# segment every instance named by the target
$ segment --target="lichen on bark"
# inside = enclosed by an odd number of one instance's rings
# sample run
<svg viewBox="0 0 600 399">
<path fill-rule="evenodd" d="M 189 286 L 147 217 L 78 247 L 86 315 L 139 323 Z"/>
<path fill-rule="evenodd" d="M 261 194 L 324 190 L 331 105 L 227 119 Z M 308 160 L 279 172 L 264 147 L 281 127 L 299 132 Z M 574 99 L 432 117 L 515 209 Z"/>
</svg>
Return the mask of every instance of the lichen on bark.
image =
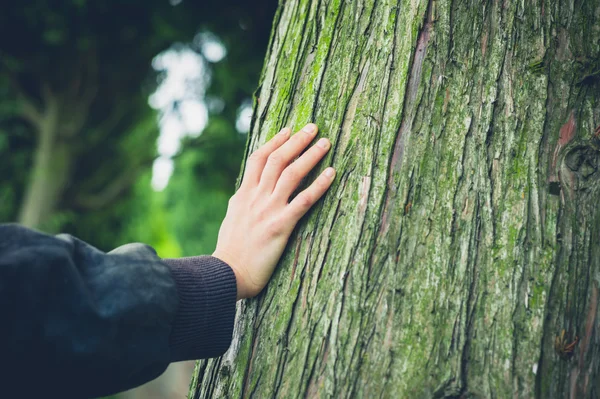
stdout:
<svg viewBox="0 0 600 399">
<path fill-rule="evenodd" d="M 270 284 L 258 298 L 239 304 L 232 347 L 222 358 L 199 363 L 191 387 L 190 398 L 221 397 L 598 397 L 600 339 L 597 302 L 600 279 L 600 154 L 593 141 L 595 129 L 600 123 L 600 74 L 594 74 L 600 67 L 600 3 L 594 0 L 579 1 L 539 0 L 531 2 L 434 0 L 288 0 L 280 3 L 257 99 L 247 154 L 253 151 L 285 125 L 296 129 L 313 120 L 333 143 L 330 153 L 308 181 L 329 164 L 338 169 L 338 177 L 326 197 L 298 224 Z"/>
</svg>

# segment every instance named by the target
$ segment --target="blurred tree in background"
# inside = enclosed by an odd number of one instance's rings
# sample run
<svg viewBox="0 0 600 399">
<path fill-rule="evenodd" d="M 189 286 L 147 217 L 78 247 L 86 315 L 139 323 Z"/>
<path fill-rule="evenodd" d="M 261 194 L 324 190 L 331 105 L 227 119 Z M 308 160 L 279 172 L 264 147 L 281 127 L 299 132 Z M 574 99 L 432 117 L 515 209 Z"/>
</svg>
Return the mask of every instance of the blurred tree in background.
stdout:
<svg viewBox="0 0 600 399">
<path fill-rule="evenodd" d="M 276 5 L 276 0 L 224 0 L 217 2 L 170 0 L 89 1 L 85 0 L 26 0 L 3 4 L 0 14 L 0 203 L 0 222 L 17 222 L 52 233 L 68 232 L 106 251 L 132 240 L 155 246 L 160 256 L 170 257 L 211 253 L 214 249 L 218 229 L 225 214 L 228 198 L 233 192 L 246 141 L 245 129 L 240 127 L 240 110 L 247 106 L 256 88 Z M 156 67 L 157 56 L 169 52 L 193 52 L 203 62 L 202 77 L 205 87 L 198 91 L 196 80 L 188 82 L 190 94 L 206 106 L 206 119 L 200 131 L 184 140 L 169 160 L 175 167 L 169 184 L 161 191 L 151 190 L 152 168 L 158 155 L 157 142 L 165 110 L 150 107 L 149 98 L 165 80 L 168 72 Z M 206 40 L 218 43 L 224 55 L 216 59 L 206 52 Z M 177 114 L 181 104 L 176 101 L 169 105 L 169 114 Z"/>
<path fill-rule="evenodd" d="M 210 251 L 238 170 L 245 139 L 235 128 L 239 106 L 251 96 L 255 88 L 270 30 L 274 1 L 247 2 L 232 0 L 213 2 L 155 0 L 118 2 L 75 0 L 57 2 L 28 0 L 4 4 L 0 20 L 0 172 L 0 221 L 15 221 L 51 232 L 66 231 L 89 241 L 103 249 L 109 249 L 126 241 L 143 241 L 171 248 L 169 256 L 177 255 L 165 232 L 165 226 L 170 226 L 185 254 Z M 176 172 L 171 183 L 163 193 L 151 193 L 149 182 L 152 163 L 156 157 L 157 113 L 148 106 L 148 98 L 162 78 L 151 67 L 152 60 L 161 52 L 174 46 L 185 47 L 202 55 L 201 44 L 194 40 L 198 32 L 212 32 L 225 47 L 227 55 L 217 63 L 206 62 L 212 77 L 205 97 L 218 106 L 209 107 L 209 121 L 201 137 L 186 140 L 176 161 Z"/>
</svg>

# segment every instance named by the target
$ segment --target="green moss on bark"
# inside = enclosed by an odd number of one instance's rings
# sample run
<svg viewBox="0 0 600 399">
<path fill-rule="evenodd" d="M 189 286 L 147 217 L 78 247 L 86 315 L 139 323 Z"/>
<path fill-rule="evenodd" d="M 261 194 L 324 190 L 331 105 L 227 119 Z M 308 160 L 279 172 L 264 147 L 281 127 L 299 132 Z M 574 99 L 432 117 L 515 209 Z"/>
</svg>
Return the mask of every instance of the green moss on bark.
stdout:
<svg viewBox="0 0 600 399">
<path fill-rule="evenodd" d="M 600 266 L 599 170 L 590 174 L 568 167 L 564 155 L 588 147 L 589 137 L 600 122 L 600 83 L 592 78 L 580 85 L 581 61 L 600 58 L 600 3 L 585 0 L 573 8 L 561 1 L 528 2 L 390 1 L 296 0 L 281 4 L 263 76 L 248 149 L 255 149 L 284 125 L 298 128 L 308 121 L 318 122 L 321 136 L 329 137 L 333 146 L 321 169 L 331 163 L 338 171 L 336 181 L 324 199 L 300 223 L 269 286 L 258 298 L 240 304 L 233 347 L 222 359 L 201 363 L 190 397 L 569 397 L 594 397 L 599 394 L 592 382 L 599 378 L 597 296 Z M 554 339 L 564 329 L 569 339 L 579 338 L 572 353 L 558 354 Z M 585 150 L 586 163 L 600 162 L 594 152 Z"/>
</svg>

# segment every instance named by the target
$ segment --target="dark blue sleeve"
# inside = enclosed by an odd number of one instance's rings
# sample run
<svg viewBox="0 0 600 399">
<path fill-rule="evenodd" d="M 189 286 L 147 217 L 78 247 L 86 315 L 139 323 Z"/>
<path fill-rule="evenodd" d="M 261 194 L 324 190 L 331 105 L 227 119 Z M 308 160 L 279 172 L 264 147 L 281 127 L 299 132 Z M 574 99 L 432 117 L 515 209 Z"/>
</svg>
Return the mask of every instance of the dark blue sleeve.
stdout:
<svg viewBox="0 0 600 399">
<path fill-rule="evenodd" d="M 222 355 L 230 343 L 235 311 L 235 277 L 228 265 L 210 256 L 165 260 L 160 259 L 152 248 L 141 244 L 129 244 L 107 254 L 71 236 L 50 236 L 15 225 L 0 225 L 0 360 L 3 370 L 0 374 L 0 389 L 7 394 L 13 390 L 35 397 L 89 398 L 107 395 L 135 387 L 160 375 L 170 362 Z"/>
</svg>

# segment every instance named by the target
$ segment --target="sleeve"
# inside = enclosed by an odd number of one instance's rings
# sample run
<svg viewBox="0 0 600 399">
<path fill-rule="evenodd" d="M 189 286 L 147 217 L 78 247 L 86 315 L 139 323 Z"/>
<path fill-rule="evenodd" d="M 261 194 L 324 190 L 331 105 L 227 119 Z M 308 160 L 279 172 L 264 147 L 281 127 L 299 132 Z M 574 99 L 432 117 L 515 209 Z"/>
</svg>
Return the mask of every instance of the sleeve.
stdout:
<svg viewBox="0 0 600 399">
<path fill-rule="evenodd" d="M 135 387 L 160 375 L 170 362 L 218 356 L 226 351 L 231 341 L 236 298 L 235 274 L 227 264 L 211 256 L 161 260 L 152 248 L 141 244 L 128 244 L 109 253 L 104 253 L 69 235 L 50 236 L 15 225 L 0 225 L 0 361 L 3 365 L 0 380 L 4 394 L 14 390 L 29 397 L 92 398 L 107 395 Z"/>
</svg>

